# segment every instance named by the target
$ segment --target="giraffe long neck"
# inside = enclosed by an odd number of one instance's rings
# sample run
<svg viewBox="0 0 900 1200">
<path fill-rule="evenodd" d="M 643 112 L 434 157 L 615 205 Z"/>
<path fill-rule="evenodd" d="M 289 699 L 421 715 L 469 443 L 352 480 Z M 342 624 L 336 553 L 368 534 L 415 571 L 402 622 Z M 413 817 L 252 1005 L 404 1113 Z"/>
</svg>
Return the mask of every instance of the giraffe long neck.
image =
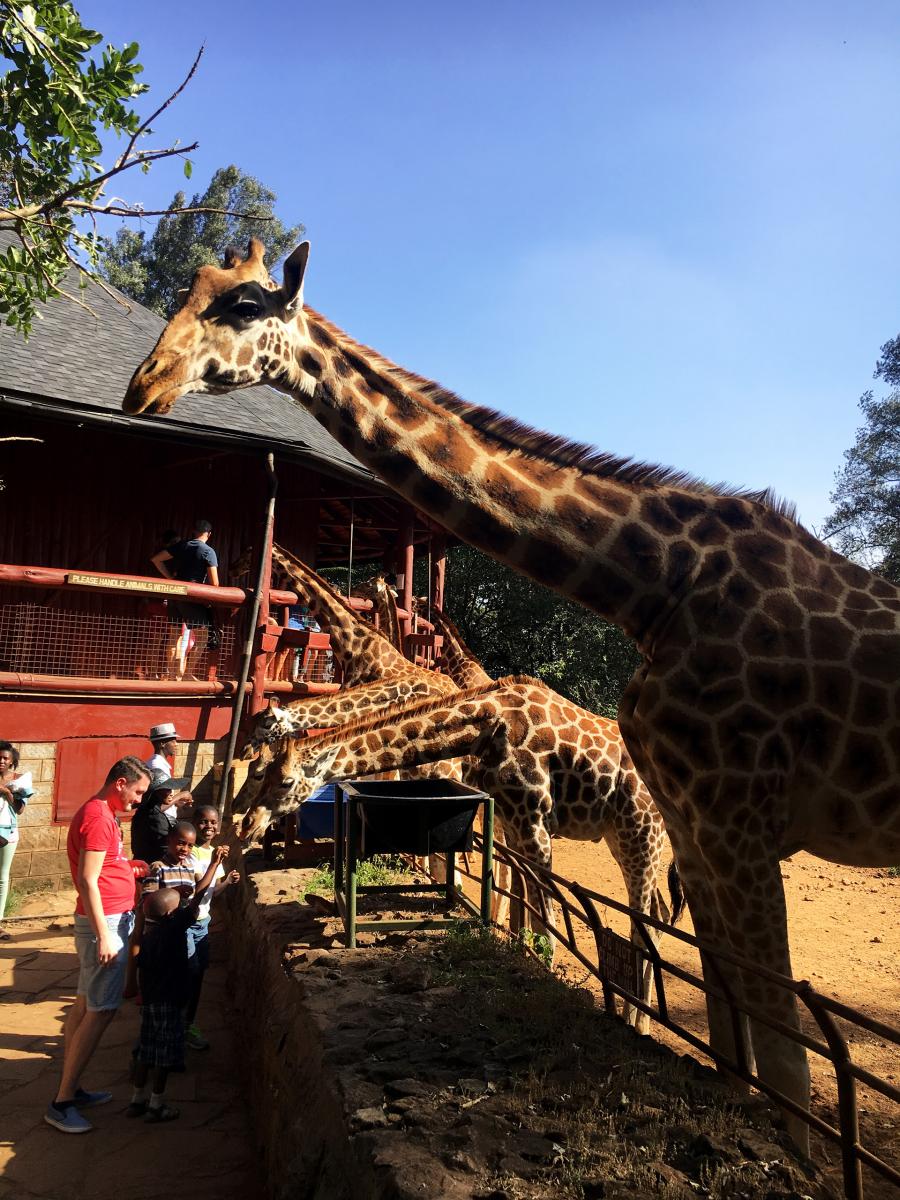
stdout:
<svg viewBox="0 0 900 1200">
<path fill-rule="evenodd" d="M 374 602 L 384 636 L 388 639 L 395 648 L 402 653 L 403 649 L 401 628 L 396 599 L 390 587 L 385 584 L 376 584 L 374 592 Z"/>
<path fill-rule="evenodd" d="M 488 685 L 494 682 L 463 640 L 457 628 L 447 615 L 441 611 L 434 609 L 432 613 L 432 620 L 443 641 L 441 655 L 443 667 L 457 685 L 462 688 L 468 688 Z"/>
<path fill-rule="evenodd" d="M 603 458 L 583 465 L 571 449 L 559 450 L 554 439 L 523 432 L 487 410 L 468 405 L 356 343 L 310 308 L 297 317 L 294 359 L 274 383 L 311 411 L 336 439 L 405 498 L 466 541 L 619 624 L 646 648 L 697 570 L 703 549 L 686 536 L 686 526 L 716 502 L 750 509 L 752 501 L 732 496 L 697 495 L 676 486 L 642 485 L 638 468 L 630 476 L 624 464 Z"/>
<path fill-rule="evenodd" d="M 279 547 L 273 547 L 273 558 L 285 571 L 324 622 L 330 633 L 333 652 L 341 665 L 345 687 L 382 677 L 389 670 L 406 670 L 409 664 L 387 640 L 354 613 L 328 583 L 303 563 Z"/>
<path fill-rule="evenodd" d="M 480 754 L 502 724 L 503 714 L 502 700 L 495 689 L 476 689 L 454 697 L 452 701 L 432 702 L 407 709 L 392 718 L 360 723 L 358 727 L 327 733 L 300 745 L 300 754 L 312 762 L 323 752 L 337 745 L 339 750 L 328 773 L 333 777 L 346 777 L 407 768 L 447 759 Z"/>
</svg>

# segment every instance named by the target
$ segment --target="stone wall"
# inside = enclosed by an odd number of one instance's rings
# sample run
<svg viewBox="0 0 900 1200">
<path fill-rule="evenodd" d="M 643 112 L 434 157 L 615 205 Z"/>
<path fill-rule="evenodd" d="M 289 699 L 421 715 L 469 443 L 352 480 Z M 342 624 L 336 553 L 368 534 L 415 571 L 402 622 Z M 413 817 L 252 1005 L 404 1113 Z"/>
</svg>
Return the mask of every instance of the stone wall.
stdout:
<svg viewBox="0 0 900 1200">
<path fill-rule="evenodd" d="M 35 793 L 18 819 L 20 841 L 12 862 L 11 876 L 14 886 L 22 890 L 42 890 L 53 891 L 71 886 L 66 844 L 68 824 L 53 822 L 57 742 L 13 742 L 20 755 L 19 772 L 32 771 Z M 174 776 L 190 778 L 195 802 L 214 802 L 216 798 L 212 767 L 216 757 L 224 753 L 224 742 L 196 741 L 179 744 L 174 765 Z M 126 847 L 130 846 L 130 826 L 127 821 L 123 825 Z"/>
</svg>

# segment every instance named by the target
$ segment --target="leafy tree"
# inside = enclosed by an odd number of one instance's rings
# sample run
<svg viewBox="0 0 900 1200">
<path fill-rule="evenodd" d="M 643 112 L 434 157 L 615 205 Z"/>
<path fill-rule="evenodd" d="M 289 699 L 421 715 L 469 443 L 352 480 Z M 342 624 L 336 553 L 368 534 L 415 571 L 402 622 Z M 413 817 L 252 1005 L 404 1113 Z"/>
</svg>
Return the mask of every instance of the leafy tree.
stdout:
<svg viewBox="0 0 900 1200">
<path fill-rule="evenodd" d="M 844 453 L 845 464 L 836 475 L 836 484 L 830 500 L 836 505 L 823 530 L 823 536 L 832 538 L 840 551 L 900 583 L 900 340 L 900 336 L 883 344 L 873 377 L 883 380 L 892 390 L 878 399 L 870 389 L 861 396 L 859 405 L 866 421 L 857 431 L 854 445 Z"/>
<path fill-rule="evenodd" d="M 622 692 L 641 660 L 636 647 L 619 629 L 469 546 L 456 546 L 448 553 L 446 608 L 473 652 L 480 658 L 488 672 L 495 676 L 514 674 L 534 675 L 584 708 L 614 718 Z"/>
<path fill-rule="evenodd" d="M 193 151 L 197 145 L 142 148 L 142 139 L 154 132 L 153 124 L 189 82 L 200 61 L 199 53 L 184 82 L 150 116 L 143 120 L 131 105 L 148 87 L 139 80 L 138 43 L 98 50 L 101 34 L 85 27 L 70 0 L 0 0 L 0 58 L 5 72 L 0 80 L 0 230 L 13 233 L 13 240 L 0 255 L 0 317 L 27 337 L 39 303 L 66 293 L 60 284 L 73 267 L 81 287 L 87 278 L 95 278 L 101 248 L 96 226 L 98 216 L 141 217 L 161 215 L 119 198 L 105 199 L 109 184 L 137 166 L 146 172 L 154 162 Z M 108 166 L 103 165 L 102 131 L 119 140 L 120 150 Z M 184 158 L 184 175 L 191 176 L 191 160 Z"/>
<path fill-rule="evenodd" d="M 274 215 L 275 194 L 256 179 L 233 165 L 217 170 L 205 192 L 195 195 L 187 208 L 185 193 L 177 192 L 171 203 L 172 214 L 161 218 L 152 234 L 121 228 L 114 239 L 103 239 L 99 265 L 104 278 L 134 299 L 169 318 L 177 307 L 177 292 L 188 285 L 197 269 L 204 264 L 220 263 L 227 248 L 245 244 L 251 236 L 259 237 L 267 245 L 266 261 L 270 266 L 295 246 L 303 231 L 302 224 L 287 228 Z"/>
</svg>

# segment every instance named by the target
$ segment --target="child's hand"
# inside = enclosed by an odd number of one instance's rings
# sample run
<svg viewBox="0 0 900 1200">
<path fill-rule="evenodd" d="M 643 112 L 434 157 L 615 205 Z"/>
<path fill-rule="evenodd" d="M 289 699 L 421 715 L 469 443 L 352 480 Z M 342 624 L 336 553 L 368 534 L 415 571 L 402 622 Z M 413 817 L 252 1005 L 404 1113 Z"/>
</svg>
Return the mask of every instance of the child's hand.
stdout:
<svg viewBox="0 0 900 1200">
<path fill-rule="evenodd" d="M 220 845 L 214 849 L 212 858 L 216 865 L 220 864 L 228 857 L 229 849 L 228 845 Z"/>
<path fill-rule="evenodd" d="M 240 874 L 238 870 L 234 869 L 227 874 L 224 882 L 228 884 L 237 884 L 240 880 Z"/>
</svg>

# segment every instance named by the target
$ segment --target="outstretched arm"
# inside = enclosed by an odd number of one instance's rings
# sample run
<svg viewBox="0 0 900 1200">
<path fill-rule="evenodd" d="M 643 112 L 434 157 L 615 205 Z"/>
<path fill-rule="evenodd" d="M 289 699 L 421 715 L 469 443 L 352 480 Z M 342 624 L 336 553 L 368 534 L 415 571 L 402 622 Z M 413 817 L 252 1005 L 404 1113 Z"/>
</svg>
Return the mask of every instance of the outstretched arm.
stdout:
<svg viewBox="0 0 900 1200">
<path fill-rule="evenodd" d="M 151 558 L 151 562 L 162 575 L 169 579 L 175 578 L 166 563 L 173 561 L 173 556 L 166 550 L 161 550 Z"/>
</svg>

